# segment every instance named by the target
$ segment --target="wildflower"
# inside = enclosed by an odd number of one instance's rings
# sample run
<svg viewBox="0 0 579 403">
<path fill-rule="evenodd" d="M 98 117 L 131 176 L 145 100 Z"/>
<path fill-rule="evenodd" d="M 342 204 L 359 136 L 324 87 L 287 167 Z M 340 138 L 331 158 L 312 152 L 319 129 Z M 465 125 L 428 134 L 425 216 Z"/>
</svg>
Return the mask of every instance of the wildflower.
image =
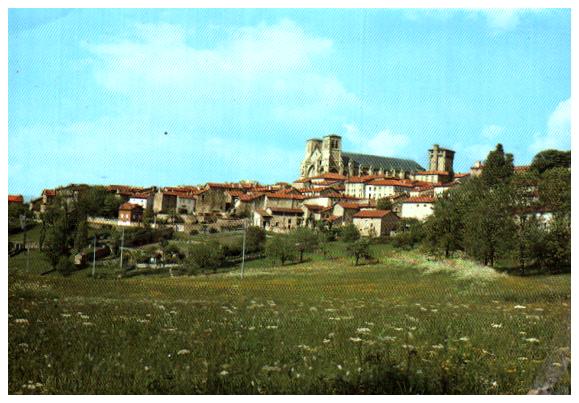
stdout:
<svg viewBox="0 0 579 403">
<path fill-rule="evenodd" d="M 542 312 L 545 310 L 542 308 L 535 308 L 534 310 L 538 312 Z"/>
<path fill-rule="evenodd" d="M 281 368 L 277 366 L 270 366 L 266 365 L 262 367 L 262 371 L 269 372 L 280 372 L 281 370 Z"/>
<path fill-rule="evenodd" d="M 464 342 L 469 341 L 469 338 L 465 336 L 464 336 L 459 339 L 459 340 Z"/>
<path fill-rule="evenodd" d="M 493 381 L 491 384 L 492 387 L 495 388 L 499 385 L 498 384 L 496 381 Z"/>
<path fill-rule="evenodd" d="M 331 340 L 329 339 L 324 339 L 322 342 L 325 344 L 329 343 Z"/>
<path fill-rule="evenodd" d="M 88 326 L 86 327 L 90 326 L 94 326 L 94 323 L 90 322 L 83 322 L 82 325 L 84 326 Z"/>
<path fill-rule="evenodd" d="M 385 336 L 381 338 L 383 341 L 392 342 L 390 341 L 395 341 L 396 339 L 396 337 L 390 336 Z"/>
<path fill-rule="evenodd" d="M 404 329 L 402 328 L 395 328 L 397 327 L 393 328 L 393 329 L 397 331 L 401 331 Z"/>
<path fill-rule="evenodd" d="M 561 367 L 562 365 L 562 364 L 558 362 L 554 362 L 553 364 L 552 362 L 552 366 Z"/>
<path fill-rule="evenodd" d="M 358 328 L 357 331 L 357 333 L 369 333 L 370 331 L 370 329 L 368 328 Z"/>
<path fill-rule="evenodd" d="M 71 316 L 71 314 L 67 313 L 63 313 L 62 312 L 61 317 L 66 318 L 72 317 Z"/>
<path fill-rule="evenodd" d="M 177 355 L 185 355 L 190 354 L 190 350 L 186 349 L 182 349 L 177 352 Z"/>
<path fill-rule="evenodd" d="M 521 305 L 518 305 L 514 306 L 514 309 L 526 309 L 526 307 Z"/>
<path fill-rule="evenodd" d="M 265 328 L 269 329 L 276 329 L 279 327 L 276 325 L 270 325 Z"/>
<path fill-rule="evenodd" d="M 519 334 L 524 336 L 524 335 L 528 334 L 526 332 L 522 331 L 520 331 Z"/>
<path fill-rule="evenodd" d="M 342 366 L 339 364 L 338 363 L 337 368 L 340 370 L 342 370 Z"/>
<path fill-rule="evenodd" d="M 28 319 L 23 318 L 19 318 L 14 320 L 14 322 L 17 324 L 29 324 L 29 323 Z"/>
<path fill-rule="evenodd" d="M 520 361 L 526 361 L 529 359 L 526 357 L 518 357 L 517 359 Z"/>
<path fill-rule="evenodd" d="M 438 345 L 432 345 L 431 347 L 434 349 L 442 349 L 445 347 L 441 344 L 436 344 Z"/>
<path fill-rule="evenodd" d="M 350 337 L 350 340 L 353 342 L 358 342 L 362 341 L 362 339 L 358 337 Z"/>
<path fill-rule="evenodd" d="M 251 331 L 255 330 L 255 326 L 252 326 L 247 329 Z"/>
<path fill-rule="evenodd" d="M 221 376 L 225 376 L 229 374 L 229 372 L 225 370 L 221 371 L 220 374 Z"/>
<path fill-rule="evenodd" d="M 149 366 L 145 366 L 144 369 L 145 371 L 149 371 L 150 369 L 150 367 Z"/>
<path fill-rule="evenodd" d="M 87 315 L 82 314 L 84 315 L 80 315 L 81 319 L 86 320 L 90 319 L 89 318 L 89 316 Z"/>
<path fill-rule="evenodd" d="M 502 324 L 499 324 L 493 323 L 490 325 L 494 328 L 502 328 Z"/>
<path fill-rule="evenodd" d="M 539 343 L 540 340 L 536 338 L 527 338 L 524 340 L 530 343 Z"/>
</svg>

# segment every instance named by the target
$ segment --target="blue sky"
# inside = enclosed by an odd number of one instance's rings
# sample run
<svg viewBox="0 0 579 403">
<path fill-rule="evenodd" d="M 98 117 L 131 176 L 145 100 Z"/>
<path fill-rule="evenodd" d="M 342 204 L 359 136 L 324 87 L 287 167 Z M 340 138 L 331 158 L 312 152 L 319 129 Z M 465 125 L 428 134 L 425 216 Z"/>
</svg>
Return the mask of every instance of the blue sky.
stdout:
<svg viewBox="0 0 579 403">
<path fill-rule="evenodd" d="M 297 179 L 306 139 L 332 133 L 341 134 L 345 151 L 411 158 L 426 167 L 427 149 L 434 143 L 456 150 L 455 171 L 465 171 L 499 142 L 514 155 L 516 164 L 528 164 L 537 151 L 547 148 L 570 149 L 570 12 L 566 10 L 350 10 L 249 9 L 245 10 L 15 9 L 9 10 L 9 89 L 8 192 L 37 196 L 42 189 L 70 183 L 118 183 L 138 185 L 171 185 L 252 179 L 267 183 Z"/>
</svg>

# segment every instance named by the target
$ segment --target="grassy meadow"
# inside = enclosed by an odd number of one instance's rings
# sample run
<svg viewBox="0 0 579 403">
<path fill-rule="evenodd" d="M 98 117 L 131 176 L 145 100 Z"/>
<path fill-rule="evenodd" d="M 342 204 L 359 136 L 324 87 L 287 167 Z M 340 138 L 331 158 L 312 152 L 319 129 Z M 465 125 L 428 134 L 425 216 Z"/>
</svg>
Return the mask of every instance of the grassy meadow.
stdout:
<svg viewBox="0 0 579 403">
<path fill-rule="evenodd" d="M 379 263 L 353 267 L 351 259 L 343 255 L 343 244 L 333 242 L 329 257 L 311 254 L 306 262 L 282 267 L 264 259 L 248 262 L 243 280 L 238 269 L 210 275 L 191 276 L 141 276 L 119 279 L 92 279 L 88 268 L 66 278 L 56 273 L 40 276 L 41 269 L 24 270 L 25 253 L 9 259 L 9 393 L 14 394 L 144 394 L 195 394 L 244 393 L 254 394 L 303 393 L 379 393 L 524 394 L 555 376 L 555 393 L 570 393 L 570 370 L 566 365 L 570 344 L 570 275 L 520 277 L 505 275 L 460 259 L 433 262 L 417 252 L 397 251 L 386 245 L 372 245 Z M 33 256 L 34 266 L 40 262 L 39 256 Z"/>
</svg>

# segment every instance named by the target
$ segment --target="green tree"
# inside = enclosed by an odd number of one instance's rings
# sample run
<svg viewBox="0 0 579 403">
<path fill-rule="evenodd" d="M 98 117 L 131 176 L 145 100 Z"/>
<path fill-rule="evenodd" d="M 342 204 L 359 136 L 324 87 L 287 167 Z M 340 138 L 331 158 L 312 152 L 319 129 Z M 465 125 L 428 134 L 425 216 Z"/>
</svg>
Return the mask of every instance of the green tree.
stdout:
<svg viewBox="0 0 579 403">
<path fill-rule="evenodd" d="M 68 258 L 70 251 L 70 229 L 68 225 L 68 222 L 65 211 L 62 211 L 60 215 L 51 223 L 46 233 L 44 253 L 53 268 L 57 269 L 57 266 L 63 257 Z"/>
<path fill-rule="evenodd" d="M 118 217 L 118 210 L 121 204 L 123 204 L 123 199 L 117 195 L 111 194 L 107 194 L 104 199 L 101 211 L 102 216 L 108 218 L 114 218 Z"/>
<path fill-rule="evenodd" d="M 294 242 L 289 236 L 285 235 L 275 235 L 267 241 L 266 246 L 266 256 L 275 261 L 279 260 L 282 266 L 284 265 L 286 261 L 295 259 L 297 253 L 296 246 Z"/>
<path fill-rule="evenodd" d="M 464 212 L 461 208 L 461 204 L 453 191 L 448 191 L 443 197 L 438 199 L 434 206 L 433 214 L 427 220 L 424 227 L 427 240 L 433 250 L 440 250 L 444 252 L 444 255 L 447 259 L 454 251 L 462 249 L 462 243 L 464 226 L 463 217 Z M 459 197 L 462 194 L 458 193 Z"/>
<path fill-rule="evenodd" d="M 487 188 L 491 188 L 496 186 L 499 184 L 507 182 L 509 178 L 513 175 L 514 169 L 513 158 L 513 154 L 505 154 L 502 144 L 497 144 L 496 149 L 488 154 L 487 158 L 485 161 L 481 177 Z"/>
<path fill-rule="evenodd" d="M 147 230 L 151 229 L 151 225 L 154 219 L 154 215 L 152 203 L 147 203 L 147 207 L 144 211 L 142 220 L 143 224 L 143 227 Z"/>
<path fill-rule="evenodd" d="M 531 169 L 539 173 L 540 174 L 550 169 L 559 167 L 564 168 L 571 168 L 571 151 L 562 151 L 551 149 L 542 151 L 535 155 L 532 161 L 531 165 Z"/>
<path fill-rule="evenodd" d="M 88 227 L 86 217 L 80 221 L 77 225 L 76 232 L 74 240 L 74 250 L 80 252 L 87 245 L 88 239 Z"/>
<path fill-rule="evenodd" d="M 399 220 L 397 233 L 392 238 L 392 242 L 395 247 L 409 250 L 414 247 L 425 239 L 425 234 L 424 224 L 416 219 L 409 218 Z"/>
<path fill-rule="evenodd" d="M 317 248 L 318 244 L 318 236 L 314 231 L 309 228 L 303 227 L 298 227 L 291 231 L 290 236 L 295 245 L 296 250 L 299 254 L 299 263 L 303 262 L 303 256 L 305 252 L 313 252 Z"/>
<path fill-rule="evenodd" d="M 363 257 L 367 259 L 371 258 L 370 251 L 370 242 L 366 239 L 358 239 L 347 246 L 346 250 L 349 256 L 354 257 L 355 261 L 355 266 L 358 266 L 359 262 L 359 259 Z"/>
<path fill-rule="evenodd" d="M 213 240 L 203 244 L 195 244 L 190 247 L 188 253 L 185 263 L 192 275 L 201 271 L 204 272 L 211 269 L 214 272 L 224 264 L 224 256 L 223 249 L 219 242 Z"/>
<path fill-rule="evenodd" d="M 543 266 L 548 268 L 552 272 L 562 272 L 570 271 L 571 267 L 571 218 L 569 214 L 557 214 L 549 224 L 547 234 L 545 238 L 545 245 L 547 252 L 545 257 Z"/>
<path fill-rule="evenodd" d="M 548 210 L 561 213 L 570 213 L 571 209 L 571 172 L 566 168 L 555 167 L 546 171 L 541 175 L 538 188 L 540 204 Z"/>
<path fill-rule="evenodd" d="M 248 226 L 246 230 L 246 250 L 251 253 L 252 252 L 261 252 L 264 250 L 266 242 L 266 234 L 265 230 L 257 226 Z"/>
<path fill-rule="evenodd" d="M 380 198 L 382 199 L 378 199 L 376 208 L 380 210 L 392 210 L 393 204 L 391 200 L 392 199 L 386 198 Z"/>
<path fill-rule="evenodd" d="M 353 224 L 348 224 L 341 228 L 341 240 L 345 242 L 353 242 L 359 239 L 360 239 L 360 233 L 356 226 Z"/>
<path fill-rule="evenodd" d="M 470 208 L 464 216 L 465 230 L 464 242 L 466 251 L 472 256 L 486 265 L 494 266 L 496 259 L 503 256 L 510 250 L 513 245 L 514 234 L 515 230 L 513 217 L 511 207 L 509 203 L 509 189 L 502 184 L 491 191 L 486 191 L 482 193 L 477 201 L 472 201 Z"/>
</svg>

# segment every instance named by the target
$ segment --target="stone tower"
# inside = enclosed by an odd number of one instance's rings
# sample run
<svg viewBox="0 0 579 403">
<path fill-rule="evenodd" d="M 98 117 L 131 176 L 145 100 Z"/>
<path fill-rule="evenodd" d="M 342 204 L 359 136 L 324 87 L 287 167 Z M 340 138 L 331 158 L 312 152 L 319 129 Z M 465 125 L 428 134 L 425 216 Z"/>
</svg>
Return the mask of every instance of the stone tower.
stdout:
<svg viewBox="0 0 579 403">
<path fill-rule="evenodd" d="M 322 140 L 314 138 L 307 140 L 306 145 L 304 159 L 301 165 L 301 178 L 310 177 L 318 175 L 321 168 L 320 160 L 321 154 L 322 144 Z"/>
<path fill-rule="evenodd" d="M 434 144 L 432 149 L 429 150 L 429 171 L 442 171 L 449 172 L 451 176 L 453 173 L 453 164 L 454 156 L 455 152 L 449 149 L 441 148 L 438 144 Z"/>
<path fill-rule="evenodd" d="M 343 164 L 342 158 L 341 141 L 341 137 L 335 134 L 331 134 L 324 137 L 322 143 L 321 151 L 322 159 L 321 158 L 322 165 L 322 169 L 323 173 L 336 173 L 343 174 L 344 169 Z"/>
</svg>

